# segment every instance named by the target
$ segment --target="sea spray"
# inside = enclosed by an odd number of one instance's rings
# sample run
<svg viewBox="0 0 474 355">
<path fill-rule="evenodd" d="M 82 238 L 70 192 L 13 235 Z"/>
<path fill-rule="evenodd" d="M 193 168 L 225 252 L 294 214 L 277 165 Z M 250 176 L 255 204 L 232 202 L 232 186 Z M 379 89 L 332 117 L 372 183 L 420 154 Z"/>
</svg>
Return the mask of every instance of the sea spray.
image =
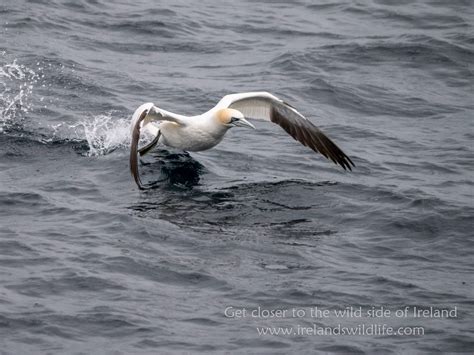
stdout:
<svg viewBox="0 0 474 355">
<path fill-rule="evenodd" d="M 74 129 L 78 139 L 86 139 L 89 148 L 87 156 L 99 156 L 108 154 L 119 148 L 128 146 L 130 142 L 130 120 L 125 118 L 117 118 L 111 113 L 96 115 L 89 119 L 85 119 L 74 125 L 70 125 L 69 127 Z"/>
<path fill-rule="evenodd" d="M 117 112 L 109 112 L 82 119 L 76 123 L 64 122 L 47 125 L 52 132 L 40 137 L 41 141 L 45 143 L 64 139 L 76 141 L 86 141 L 88 147 L 87 156 L 94 156 L 106 155 L 119 148 L 128 147 L 130 140 L 130 119 Z M 44 88 L 48 88 L 44 82 L 43 63 L 37 62 L 35 70 L 15 60 L 5 64 L 0 63 L 0 133 L 13 126 L 22 125 L 26 114 L 33 109 L 33 93 L 38 83 Z M 45 108 L 43 96 L 37 101 Z M 149 140 L 145 132 L 143 140 Z M 5 52 L 0 52 L 1 56 L 5 57 Z M 59 69 L 64 71 L 64 66 Z"/>
<path fill-rule="evenodd" d="M 4 64 L 0 66 L 0 133 L 6 127 L 13 124 L 18 124 L 24 118 L 24 114 L 28 113 L 32 108 L 32 104 L 30 99 L 33 92 L 34 88 L 40 77 L 35 71 L 22 64 L 18 64 L 16 59 L 10 63 Z"/>
</svg>

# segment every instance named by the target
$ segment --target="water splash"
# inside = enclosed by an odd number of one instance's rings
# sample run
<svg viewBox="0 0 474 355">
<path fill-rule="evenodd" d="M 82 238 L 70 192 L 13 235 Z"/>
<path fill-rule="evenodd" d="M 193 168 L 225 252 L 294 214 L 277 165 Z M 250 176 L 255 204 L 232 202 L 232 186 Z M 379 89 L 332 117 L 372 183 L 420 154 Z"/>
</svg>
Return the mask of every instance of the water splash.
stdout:
<svg viewBox="0 0 474 355">
<path fill-rule="evenodd" d="M 128 147 L 130 140 L 130 120 L 123 118 L 115 118 L 112 113 L 93 116 L 92 119 L 84 120 L 74 125 L 70 125 L 69 127 L 74 129 L 77 139 L 86 139 L 89 148 L 87 156 L 99 156 L 108 154 L 119 148 Z"/>
<path fill-rule="evenodd" d="M 18 125 L 22 126 L 22 132 L 29 132 L 33 137 L 37 137 L 41 142 L 46 143 L 61 141 L 87 142 L 87 156 L 100 156 L 108 154 L 120 148 L 128 147 L 130 143 L 130 118 L 123 118 L 122 113 L 112 112 L 93 116 L 73 124 L 69 122 L 64 122 L 57 124 L 49 124 L 45 127 L 36 127 L 35 132 L 31 133 L 22 124 L 26 114 L 32 110 L 34 103 L 46 108 L 43 102 L 44 97 L 34 100 L 33 92 L 38 83 L 42 84 L 39 90 L 46 87 L 43 70 L 42 63 L 37 62 L 37 72 L 26 66 L 18 63 L 16 59 L 6 64 L 0 64 L 0 133 Z M 45 134 L 37 135 L 37 131 L 47 128 Z M 150 140 L 148 136 L 144 133 L 144 140 Z M 0 57 L 5 56 L 5 52 L 0 52 Z M 58 69 L 64 71 L 64 65 Z"/>
<path fill-rule="evenodd" d="M 18 123 L 24 118 L 24 114 L 28 113 L 32 109 L 32 104 L 30 99 L 35 85 L 41 77 L 36 72 L 22 64 L 18 64 L 16 59 L 11 63 L 0 66 L 0 133 L 7 126 L 14 123 Z"/>
</svg>

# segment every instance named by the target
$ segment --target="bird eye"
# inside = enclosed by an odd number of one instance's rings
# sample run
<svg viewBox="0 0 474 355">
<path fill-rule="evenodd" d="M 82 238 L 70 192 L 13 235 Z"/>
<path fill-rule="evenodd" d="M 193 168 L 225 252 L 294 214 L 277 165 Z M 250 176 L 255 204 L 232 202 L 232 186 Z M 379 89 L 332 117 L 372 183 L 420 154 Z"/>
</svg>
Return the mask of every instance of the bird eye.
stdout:
<svg viewBox="0 0 474 355">
<path fill-rule="evenodd" d="M 239 118 L 233 117 L 231 117 L 230 123 L 231 123 L 235 122 L 239 120 Z"/>
</svg>

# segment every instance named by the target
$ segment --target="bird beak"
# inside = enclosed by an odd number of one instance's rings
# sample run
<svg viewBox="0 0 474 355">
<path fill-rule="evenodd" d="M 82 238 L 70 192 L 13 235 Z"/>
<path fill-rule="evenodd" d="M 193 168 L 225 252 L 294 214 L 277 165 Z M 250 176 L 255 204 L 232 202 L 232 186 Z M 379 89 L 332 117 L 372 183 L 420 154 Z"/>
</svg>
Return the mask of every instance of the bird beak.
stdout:
<svg viewBox="0 0 474 355">
<path fill-rule="evenodd" d="M 236 126 L 246 127 L 249 127 L 253 129 L 256 129 L 255 126 L 245 119 L 243 118 L 241 118 L 237 120 L 232 123 Z"/>
</svg>

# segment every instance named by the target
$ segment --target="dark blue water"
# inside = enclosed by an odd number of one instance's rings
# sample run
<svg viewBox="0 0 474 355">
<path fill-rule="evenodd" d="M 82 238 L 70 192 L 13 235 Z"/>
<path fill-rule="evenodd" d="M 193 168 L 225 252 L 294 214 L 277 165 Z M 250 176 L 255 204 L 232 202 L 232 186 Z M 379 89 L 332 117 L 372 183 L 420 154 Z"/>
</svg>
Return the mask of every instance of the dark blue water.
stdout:
<svg viewBox="0 0 474 355">
<path fill-rule="evenodd" d="M 104 354 L 167 353 L 374 353 L 378 354 L 468 352 L 474 350 L 473 171 L 474 8 L 470 1 L 265 1 L 204 1 L 192 3 L 184 1 L 4 0 L 0 1 L 0 350 L 7 354 L 48 353 Z M 159 148 L 141 166 L 143 180 L 156 183 L 151 191 L 139 192 L 128 173 L 129 121 L 132 113 L 141 103 L 150 101 L 167 110 L 185 114 L 203 113 L 229 92 L 268 90 L 297 107 L 339 144 L 357 165 L 353 172 L 346 172 L 290 139 L 279 127 L 257 122 L 257 131 L 233 129 L 214 150 L 189 155 Z M 423 326 L 424 335 L 260 335 L 257 328 L 354 326 L 379 322 L 397 327 Z M 349 317 L 314 318 L 307 315 L 313 306 L 331 311 L 348 306 L 366 311 L 374 307 L 390 309 L 391 315 L 376 319 Z M 228 317 L 223 310 L 227 309 L 300 309 L 306 312 L 303 318 Z M 456 317 L 393 317 L 397 309 L 457 309 Z"/>
</svg>

